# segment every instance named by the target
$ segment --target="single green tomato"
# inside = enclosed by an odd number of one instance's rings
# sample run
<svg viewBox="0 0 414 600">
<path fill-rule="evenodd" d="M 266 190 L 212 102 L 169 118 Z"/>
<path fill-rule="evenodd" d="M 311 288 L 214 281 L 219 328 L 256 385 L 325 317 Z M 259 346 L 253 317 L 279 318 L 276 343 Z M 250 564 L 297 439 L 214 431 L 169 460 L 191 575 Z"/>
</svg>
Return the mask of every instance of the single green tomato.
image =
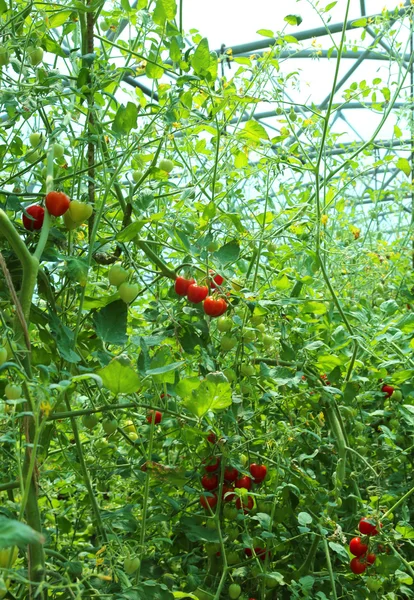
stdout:
<svg viewBox="0 0 414 600">
<path fill-rule="evenodd" d="M 217 240 L 213 240 L 207 247 L 208 251 L 212 253 L 213 252 L 217 251 L 220 245 L 218 241 Z"/>
<path fill-rule="evenodd" d="M 119 290 L 120 297 L 127 305 L 133 302 L 137 296 L 139 292 L 139 288 L 138 284 L 131 284 L 124 282 L 119 286 L 118 290 Z"/>
<path fill-rule="evenodd" d="M 274 343 L 274 338 L 270 335 L 268 334 L 264 334 L 261 341 L 263 345 L 266 349 L 272 347 Z"/>
<path fill-rule="evenodd" d="M 236 346 L 238 342 L 237 338 L 233 336 L 226 335 L 222 337 L 221 342 L 221 349 L 225 352 L 227 352 L 231 350 Z"/>
<path fill-rule="evenodd" d="M 108 420 L 103 422 L 102 426 L 104 431 L 107 435 L 111 435 L 112 434 L 116 431 L 118 426 L 118 421 L 115 419 L 111 419 L 113 420 Z"/>
<path fill-rule="evenodd" d="M 240 562 L 240 558 L 237 552 L 235 551 L 231 551 L 226 553 L 227 563 L 230 565 L 234 565 Z"/>
<path fill-rule="evenodd" d="M 221 332 L 228 332 L 232 329 L 233 325 L 233 322 L 231 318 L 222 316 L 218 318 L 217 323 L 217 329 Z"/>
<path fill-rule="evenodd" d="M 0 366 L 6 362 L 7 360 L 7 350 L 5 347 L 1 346 L 0 347 Z"/>
<path fill-rule="evenodd" d="M 174 163 L 169 159 L 167 159 L 163 158 L 165 159 L 160 160 L 159 165 L 158 165 L 160 169 L 169 173 L 173 170 L 174 166 Z"/>
<path fill-rule="evenodd" d="M 40 63 L 41 63 L 43 59 L 44 53 L 43 49 L 40 47 L 35 47 L 33 48 L 29 48 L 28 50 L 28 54 L 29 60 L 32 66 L 36 66 Z"/>
<path fill-rule="evenodd" d="M 108 279 L 110 284 L 118 287 L 127 280 L 128 276 L 128 272 L 120 265 L 113 265 L 108 272 Z"/>
<path fill-rule="evenodd" d="M 391 398 L 389 399 L 393 400 L 397 402 L 401 402 L 403 398 L 402 394 L 400 390 L 395 390 L 391 396 Z"/>
<path fill-rule="evenodd" d="M 54 158 L 58 159 L 63 157 L 64 153 L 64 148 L 61 144 L 57 143 L 53 143 Z"/>
<path fill-rule="evenodd" d="M 82 418 L 82 422 L 85 427 L 90 430 L 94 429 L 98 423 L 99 422 L 97 418 L 94 414 L 90 414 L 88 415 L 84 415 Z"/>
<path fill-rule="evenodd" d="M 141 564 L 140 559 L 137 557 L 129 557 L 131 558 L 126 558 L 124 561 L 124 571 L 129 575 L 131 575 L 136 572 L 139 568 Z"/>
<path fill-rule="evenodd" d="M 0 66 L 6 66 L 8 65 L 10 60 L 10 56 L 8 51 L 6 47 L 2 46 L 0 48 Z"/>
<path fill-rule="evenodd" d="M 231 368 L 225 368 L 223 372 L 227 378 L 229 382 L 234 382 L 237 380 L 237 376 L 235 371 Z"/>
<path fill-rule="evenodd" d="M 366 585 L 369 591 L 376 592 L 382 587 L 382 581 L 379 579 L 373 577 L 369 577 L 366 581 Z"/>
<path fill-rule="evenodd" d="M 252 329 L 244 328 L 242 332 L 243 339 L 244 343 L 248 343 L 253 342 L 256 338 L 256 332 Z"/>
<path fill-rule="evenodd" d="M 134 170 L 132 173 L 132 178 L 135 183 L 136 183 L 141 180 L 143 174 L 142 171 L 138 170 Z"/>
<path fill-rule="evenodd" d="M 29 139 L 31 146 L 35 148 L 36 147 L 42 142 L 43 138 L 42 134 L 39 132 L 32 132 L 29 137 Z"/>
<path fill-rule="evenodd" d="M 11 548 L 6 548 L 0 549 L 0 569 L 5 569 L 9 568 L 9 562 L 11 567 L 16 561 L 18 556 L 18 548 L 15 546 Z"/>
<path fill-rule="evenodd" d="M 65 215 L 68 214 L 74 223 L 82 223 L 88 219 L 92 215 L 93 209 L 92 205 L 82 202 L 73 199 L 70 203 L 69 208 Z"/>
<path fill-rule="evenodd" d="M 240 372 L 243 377 L 250 377 L 255 375 L 256 371 L 255 372 L 255 368 L 253 365 L 245 363 L 244 363 L 241 365 Z"/>
<path fill-rule="evenodd" d="M 229 586 L 229 596 L 231 600 L 237 600 L 241 594 L 241 586 L 237 584 L 234 583 Z"/>
<path fill-rule="evenodd" d="M 16 384 L 8 383 L 5 388 L 5 395 L 7 399 L 11 400 L 15 400 L 21 398 L 22 394 L 22 388 L 20 385 Z"/>
</svg>

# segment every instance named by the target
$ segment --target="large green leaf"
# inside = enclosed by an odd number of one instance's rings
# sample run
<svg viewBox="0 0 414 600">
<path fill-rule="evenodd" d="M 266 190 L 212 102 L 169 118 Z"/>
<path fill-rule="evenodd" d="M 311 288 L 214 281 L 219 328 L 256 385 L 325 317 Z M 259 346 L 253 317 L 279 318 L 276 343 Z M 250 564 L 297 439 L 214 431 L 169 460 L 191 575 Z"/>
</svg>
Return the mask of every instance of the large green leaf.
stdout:
<svg viewBox="0 0 414 600">
<path fill-rule="evenodd" d="M 0 549 L 11 547 L 16 545 L 23 546 L 33 543 L 43 543 L 44 539 L 42 535 L 34 530 L 26 524 L 0 516 Z"/>
<path fill-rule="evenodd" d="M 153 15 L 153 20 L 156 24 L 163 25 L 166 20 L 172 21 L 176 17 L 177 9 L 176 0 L 157 0 L 155 8 Z"/>
<path fill-rule="evenodd" d="M 188 397 L 184 398 L 183 405 L 193 414 L 200 418 L 210 411 L 214 412 L 226 408 L 232 404 L 231 385 L 227 382 L 216 384 L 207 380 L 203 380 L 196 390 L 192 390 L 191 394 Z"/>
<path fill-rule="evenodd" d="M 267 133 L 265 128 L 258 121 L 250 120 L 245 123 L 244 131 L 242 133 L 242 137 L 248 138 L 253 140 L 258 141 L 262 139 L 269 139 L 268 133 Z"/>
<path fill-rule="evenodd" d="M 104 342 L 121 345 L 125 344 L 128 338 L 126 333 L 127 323 L 127 316 L 128 312 L 127 305 L 122 300 L 118 300 L 109 304 L 96 313 L 95 314 L 93 319 L 97 334 Z"/>
<path fill-rule="evenodd" d="M 112 130 L 116 133 L 120 135 L 124 135 L 128 134 L 131 130 L 137 128 L 137 122 L 138 110 L 137 105 L 131 102 L 128 102 L 126 107 L 123 105 L 120 106 L 115 116 L 115 119 L 112 125 Z"/>
<path fill-rule="evenodd" d="M 115 394 L 127 394 L 137 392 L 140 386 L 140 380 L 139 376 L 131 364 L 129 360 L 124 354 L 115 358 L 106 366 L 102 369 L 98 371 L 98 375 L 102 378 L 103 383 L 105 387 Z"/>
<path fill-rule="evenodd" d="M 191 63 L 196 74 L 201 75 L 205 74 L 209 68 L 210 64 L 210 52 L 207 38 L 203 38 L 197 47 L 192 59 Z"/>
<path fill-rule="evenodd" d="M 223 264 L 228 264 L 236 262 L 239 256 L 240 252 L 240 244 L 236 241 L 231 241 L 222 246 L 219 250 L 214 253 L 214 257 L 219 263 Z"/>
</svg>

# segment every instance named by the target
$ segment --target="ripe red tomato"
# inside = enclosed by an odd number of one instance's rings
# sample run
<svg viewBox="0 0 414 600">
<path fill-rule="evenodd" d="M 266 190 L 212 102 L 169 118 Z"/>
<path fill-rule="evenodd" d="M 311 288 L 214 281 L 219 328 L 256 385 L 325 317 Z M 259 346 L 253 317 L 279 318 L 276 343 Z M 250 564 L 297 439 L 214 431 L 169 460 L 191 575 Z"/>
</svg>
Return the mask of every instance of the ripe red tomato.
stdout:
<svg viewBox="0 0 414 600">
<path fill-rule="evenodd" d="M 221 460 L 220 457 L 211 457 L 208 464 L 205 467 L 205 471 L 209 472 L 210 473 L 214 472 L 219 468 Z"/>
<path fill-rule="evenodd" d="M 350 565 L 351 571 L 355 574 L 361 574 L 366 570 L 367 566 L 365 563 L 361 562 L 359 558 L 356 557 L 351 560 Z"/>
<path fill-rule="evenodd" d="M 211 289 L 216 289 L 217 287 L 222 285 L 224 281 L 224 279 L 221 275 L 217 274 L 212 277 L 212 280 L 210 285 Z"/>
<path fill-rule="evenodd" d="M 155 420 L 155 424 L 159 424 L 161 422 L 162 418 L 162 413 L 159 411 L 155 411 L 155 417 L 154 415 L 154 411 L 150 411 L 146 418 L 147 421 L 150 425 L 153 419 Z"/>
<path fill-rule="evenodd" d="M 216 434 L 212 431 L 210 431 L 207 437 L 207 442 L 208 440 L 211 444 L 215 444 L 217 442 L 217 438 Z"/>
<path fill-rule="evenodd" d="M 229 492 L 233 492 L 234 491 L 234 487 L 233 486 L 229 486 L 225 484 L 224 483 L 222 490 L 222 497 L 225 503 L 233 500 L 235 496 L 235 494 Z M 227 496 L 225 495 L 228 494 Z"/>
<path fill-rule="evenodd" d="M 254 548 L 256 555 L 263 561 L 265 560 L 266 556 L 267 553 L 270 557 L 270 555 L 269 551 L 268 554 L 264 548 L 257 547 L 255 548 Z"/>
<path fill-rule="evenodd" d="M 208 293 L 208 286 L 199 286 L 195 283 L 193 283 L 188 286 L 187 293 L 187 297 L 189 301 L 196 304 L 201 302 L 207 297 Z"/>
<path fill-rule="evenodd" d="M 239 497 L 236 500 L 236 506 L 239 510 L 243 508 L 244 512 L 245 513 L 249 512 L 253 507 L 254 505 L 254 501 L 253 497 L 249 496 L 247 498 L 243 498 Z"/>
<path fill-rule="evenodd" d="M 188 291 L 188 287 L 196 282 L 195 281 L 194 279 L 187 279 L 183 277 L 179 276 L 178 276 L 175 281 L 175 291 L 178 295 L 182 296 L 186 296 Z"/>
<path fill-rule="evenodd" d="M 227 305 L 226 301 L 222 298 L 215 298 L 209 295 L 204 301 L 203 306 L 204 312 L 209 316 L 214 317 L 218 317 L 222 315 L 227 309 Z"/>
<path fill-rule="evenodd" d="M 232 467 L 227 467 L 225 470 L 224 475 L 224 479 L 228 482 L 235 482 L 239 474 L 238 470 Z"/>
<path fill-rule="evenodd" d="M 354 537 L 350 542 L 349 546 L 351 554 L 352 554 L 357 557 L 360 557 L 365 554 L 368 548 L 367 544 L 362 543 L 361 538 L 357 537 Z"/>
<path fill-rule="evenodd" d="M 49 213 L 55 217 L 59 217 L 63 215 L 69 208 L 70 202 L 70 198 L 66 194 L 62 192 L 52 191 L 47 194 L 45 199 L 46 207 Z"/>
<path fill-rule="evenodd" d="M 251 548 L 245 548 L 245 552 L 246 556 L 250 558 L 251 557 L 253 556 L 253 552 Z"/>
<path fill-rule="evenodd" d="M 264 479 L 266 476 L 267 472 L 267 468 L 265 465 L 261 465 L 254 463 L 252 463 L 249 469 L 251 474 L 255 481 L 255 483 L 261 483 Z"/>
<path fill-rule="evenodd" d="M 392 386 L 387 384 L 384 384 L 381 389 L 382 392 L 386 394 L 387 397 L 391 397 L 395 390 L 396 389 Z"/>
<path fill-rule="evenodd" d="M 368 517 L 364 517 L 366 518 L 361 518 L 361 519 L 358 526 L 360 532 L 365 535 L 370 535 L 374 536 L 378 534 L 378 532 L 372 518 L 371 519 Z M 382 527 L 382 523 L 380 523 L 380 527 Z"/>
<path fill-rule="evenodd" d="M 374 553 L 369 553 L 366 558 L 368 564 L 369 563 L 371 566 L 376 560 L 376 554 Z"/>
<path fill-rule="evenodd" d="M 235 483 L 235 487 L 238 488 L 243 488 L 249 490 L 251 489 L 252 485 L 252 479 L 248 476 L 242 476 L 242 477 L 238 479 Z"/>
<path fill-rule="evenodd" d="M 23 213 L 22 219 L 25 229 L 31 231 L 36 230 L 40 230 L 42 227 L 44 219 L 44 208 L 39 205 L 33 205 L 27 208 L 26 212 L 33 218 L 31 219 L 24 214 Z"/>
<path fill-rule="evenodd" d="M 200 498 L 200 503 L 203 508 L 208 509 L 209 506 L 212 510 L 217 504 L 217 500 L 218 502 L 217 495 L 213 492 L 212 496 L 206 497 L 208 496 L 201 495 Z"/>
<path fill-rule="evenodd" d="M 201 479 L 201 484 L 204 489 L 208 491 L 212 491 L 216 489 L 218 486 L 219 481 L 217 475 L 211 475 L 205 474 Z"/>
</svg>

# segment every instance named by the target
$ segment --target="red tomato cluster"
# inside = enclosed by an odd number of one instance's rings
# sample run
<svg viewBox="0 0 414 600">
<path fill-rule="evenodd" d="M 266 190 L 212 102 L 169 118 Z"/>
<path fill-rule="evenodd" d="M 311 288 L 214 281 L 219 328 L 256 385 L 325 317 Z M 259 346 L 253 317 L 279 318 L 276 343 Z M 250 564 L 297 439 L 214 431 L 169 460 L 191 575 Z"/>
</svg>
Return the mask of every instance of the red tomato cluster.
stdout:
<svg viewBox="0 0 414 600">
<path fill-rule="evenodd" d="M 369 546 L 369 540 L 367 544 L 362 541 L 360 537 L 354 537 L 350 542 L 349 547 L 350 551 L 354 556 L 350 563 L 350 569 L 355 574 L 362 574 L 366 569 L 366 568 L 374 563 L 376 559 L 376 554 L 372 552 L 368 552 Z M 366 517 L 360 520 L 358 527 L 361 534 L 371 537 L 377 535 L 378 531 L 375 524 Z M 383 527 L 380 522 L 380 527 Z"/>
<path fill-rule="evenodd" d="M 180 276 L 176 278 L 174 287 L 177 294 L 181 296 L 187 296 L 189 301 L 195 304 L 203 303 L 204 312 L 209 316 L 214 317 L 220 317 L 227 309 L 227 303 L 222 297 L 208 296 L 209 291 L 208 286 L 200 285 L 197 284 L 194 279 L 187 279 Z M 214 289 L 224 281 L 223 276 L 216 274 L 211 284 L 211 288 Z"/>
</svg>

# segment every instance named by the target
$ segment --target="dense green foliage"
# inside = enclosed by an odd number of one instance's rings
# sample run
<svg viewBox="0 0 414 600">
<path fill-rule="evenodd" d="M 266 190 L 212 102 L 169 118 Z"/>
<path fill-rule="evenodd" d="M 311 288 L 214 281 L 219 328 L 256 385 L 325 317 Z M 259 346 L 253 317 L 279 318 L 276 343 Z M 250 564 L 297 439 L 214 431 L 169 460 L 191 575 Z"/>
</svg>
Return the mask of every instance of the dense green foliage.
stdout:
<svg viewBox="0 0 414 600">
<path fill-rule="evenodd" d="M 411 164 L 402 132 L 412 125 L 411 6 L 359 21 L 330 41 L 329 59 L 336 67 L 330 89 L 336 90 L 343 54 L 366 49 L 391 53 L 372 82 L 352 78 L 321 106 L 292 103 L 289 94 L 300 85 L 299 73 L 286 67 L 286 56 L 301 47 L 294 35 L 303 18 L 287 14 L 282 30 L 258 32 L 274 39 L 266 51 L 249 56 L 217 55 L 199 31 L 182 31 L 183 4 L 174 0 L 138 0 L 137 6 L 83 2 L 8 5 L 0 0 L 1 43 L 0 202 L 0 321 L 0 598 L 102 598 L 138 600 L 319 598 L 414 598 L 413 506 L 414 390 L 414 294 L 413 249 Z M 342 144 L 336 119 L 342 103 L 358 102 L 377 119 L 367 140 Z M 276 130 L 253 117 L 264 107 L 274 110 Z M 324 24 L 336 2 L 317 8 Z M 394 138 L 382 144 L 381 133 L 391 122 Z M 308 42 L 306 49 L 318 59 L 318 44 Z M 365 532 L 357 527 L 362 516 L 370 518 Z M 369 26 L 377 41 L 366 41 Z M 349 0 L 342 16 L 348 22 Z"/>
</svg>

